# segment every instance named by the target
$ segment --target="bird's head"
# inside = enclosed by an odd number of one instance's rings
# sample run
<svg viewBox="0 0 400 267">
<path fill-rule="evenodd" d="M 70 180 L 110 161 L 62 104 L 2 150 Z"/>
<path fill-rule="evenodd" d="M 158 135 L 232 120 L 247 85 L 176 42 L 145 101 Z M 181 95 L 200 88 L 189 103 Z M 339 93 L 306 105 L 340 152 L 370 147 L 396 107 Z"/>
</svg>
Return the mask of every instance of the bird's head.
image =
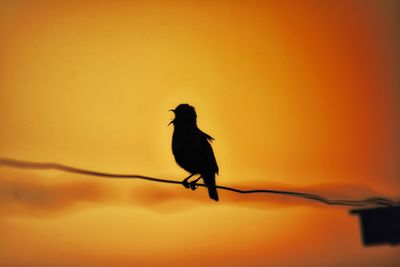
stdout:
<svg viewBox="0 0 400 267">
<path fill-rule="evenodd" d="M 196 112 L 193 106 L 191 106 L 188 104 L 180 104 L 174 109 L 168 110 L 175 113 L 175 118 L 168 124 L 174 124 L 174 126 L 184 124 L 196 124 L 196 121 L 197 117 Z"/>
</svg>

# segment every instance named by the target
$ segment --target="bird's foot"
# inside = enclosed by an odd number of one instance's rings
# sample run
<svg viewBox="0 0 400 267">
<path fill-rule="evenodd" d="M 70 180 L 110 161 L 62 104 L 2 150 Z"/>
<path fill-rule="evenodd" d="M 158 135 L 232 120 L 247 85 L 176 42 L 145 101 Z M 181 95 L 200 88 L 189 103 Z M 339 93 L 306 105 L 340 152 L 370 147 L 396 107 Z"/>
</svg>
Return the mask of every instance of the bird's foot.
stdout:
<svg viewBox="0 0 400 267">
<path fill-rule="evenodd" d="M 190 188 L 190 184 L 189 184 L 187 179 L 186 179 L 182 181 L 182 185 L 186 188 L 189 189 Z"/>
<path fill-rule="evenodd" d="M 190 182 L 190 184 L 189 184 L 191 189 L 193 190 L 193 191 L 197 189 L 198 185 L 197 187 L 197 180 L 195 181 Z"/>
</svg>

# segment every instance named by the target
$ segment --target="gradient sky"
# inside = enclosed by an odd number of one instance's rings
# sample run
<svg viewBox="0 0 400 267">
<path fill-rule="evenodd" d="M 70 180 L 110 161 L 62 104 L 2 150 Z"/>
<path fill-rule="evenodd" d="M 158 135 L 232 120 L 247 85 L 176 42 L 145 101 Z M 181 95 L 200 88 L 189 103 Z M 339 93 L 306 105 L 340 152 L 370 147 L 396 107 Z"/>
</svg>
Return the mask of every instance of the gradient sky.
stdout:
<svg viewBox="0 0 400 267">
<path fill-rule="evenodd" d="M 199 127 L 216 139 L 213 145 L 221 171 L 216 183 L 244 188 L 270 188 L 300 190 L 332 197 L 360 198 L 370 196 L 399 197 L 397 86 L 398 63 L 395 58 L 398 41 L 396 22 L 396 1 L 100 1 L 20 1 L 0 2 L 0 156 L 36 161 L 52 161 L 89 169 L 118 173 L 134 173 L 179 180 L 188 175 L 175 164 L 170 147 L 172 128 L 166 126 L 173 116 L 167 111 L 180 103 L 190 103 L 197 108 Z M 20 264 L 31 266 L 49 265 L 98 266 L 106 265 L 243 266 L 400 266 L 399 247 L 381 246 L 364 248 L 361 243 L 357 218 L 349 215 L 347 209 L 273 196 L 246 196 L 222 192 L 219 204 L 210 202 L 204 189 L 192 192 L 178 186 L 131 180 L 108 180 L 50 171 L 16 170 L 0 166 L 0 265 L 9 266 Z"/>
</svg>

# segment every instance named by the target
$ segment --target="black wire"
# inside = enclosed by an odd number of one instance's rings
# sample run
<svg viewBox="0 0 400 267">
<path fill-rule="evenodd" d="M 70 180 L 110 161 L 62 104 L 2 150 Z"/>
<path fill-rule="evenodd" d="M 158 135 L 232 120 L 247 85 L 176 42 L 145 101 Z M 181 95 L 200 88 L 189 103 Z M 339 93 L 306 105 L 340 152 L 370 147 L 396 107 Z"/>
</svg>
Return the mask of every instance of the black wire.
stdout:
<svg viewBox="0 0 400 267">
<path fill-rule="evenodd" d="M 139 179 L 157 182 L 176 184 L 182 184 L 182 182 L 178 181 L 158 178 L 134 174 L 115 174 L 95 171 L 78 168 L 56 163 L 46 163 L 25 161 L 5 158 L 0 158 L 0 166 L 2 165 L 15 168 L 30 169 L 49 169 L 58 170 L 66 172 L 107 178 L 128 179 Z M 280 194 L 295 197 L 313 200 L 329 205 L 356 206 L 378 205 L 383 206 L 390 206 L 399 205 L 400 203 L 381 197 L 372 197 L 360 200 L 336 200 L 328 199 L 318 195 L 299 192 L 276 190 L 259 189 L 251 190 L 245 190 L 224 186 L 216 186 L 219 189 L 244 194 L 255 194 L 259 193 L 266 194 Z M 206 184 L 196 184 L 197 186 L 206 187 Z"/>
</svg>

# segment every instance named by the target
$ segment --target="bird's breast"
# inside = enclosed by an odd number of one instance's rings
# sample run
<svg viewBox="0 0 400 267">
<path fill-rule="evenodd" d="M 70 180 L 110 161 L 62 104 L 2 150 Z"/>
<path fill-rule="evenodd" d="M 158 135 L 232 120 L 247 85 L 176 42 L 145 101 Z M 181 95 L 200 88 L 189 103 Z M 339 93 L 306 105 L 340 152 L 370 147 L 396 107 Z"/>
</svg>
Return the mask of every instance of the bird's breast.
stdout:
<svg viewBox="0 0 400 267">
<path fill-rule="evenodd" d="M 191 173 L 199 173 L 201 161 L 200 157 L 201 153 L 200 152 L 201 148 L 195 134 L 194 136 L 184 131 L 177 131 L 175 130 L 173 135 L 172 142 L 172 148 L 173 154 L 178 165 L 187 171 Z"/>
</svg>

